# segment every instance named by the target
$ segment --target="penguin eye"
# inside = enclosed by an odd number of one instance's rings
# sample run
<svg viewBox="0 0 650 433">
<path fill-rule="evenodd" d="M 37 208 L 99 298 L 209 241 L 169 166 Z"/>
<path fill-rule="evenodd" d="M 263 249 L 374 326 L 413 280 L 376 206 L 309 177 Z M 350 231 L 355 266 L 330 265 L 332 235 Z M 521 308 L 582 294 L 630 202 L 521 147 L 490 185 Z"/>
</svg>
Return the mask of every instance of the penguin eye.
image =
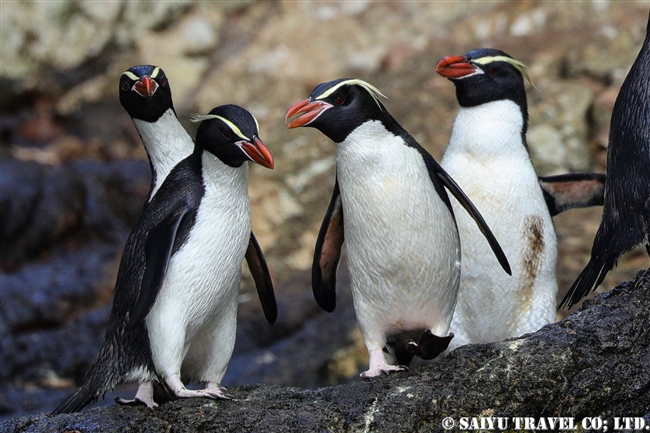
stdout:
<svg viewBox="0 0 650 433">
<path fill-rule="evenodd" d="M 227 139 L 231 139 L 232 138 L 232 134 L 231 131 L 227 130 L 223 130 L 222 132 L 222 136 Z"/>
<path fill-rule="evenodd" d="M 159 86 L 160 85 L 162 87 L 166 86 L 167 82 L 167 78 L 164 76 L 158 79 Z"/>
<path fill-rule="evenodd" d="M 343 105 L 345 101 L 345 97 L 343 96 L 338 96 L 335 100 L 334 102 L 338 105 Z"/>
<path fill-rule="evenodd" d="M 121 89 L 124 91 L 128 91 L 129 89 L 129 84 L 125 81 L 124 80 L 121 84 Z"/>
<path fill-rule="evenodd" d="M 493 67 L 489 69 L 489 74 L 493 76 L 495 76 L 497 74 L 498 70 L 497 68 Z"/>
</svg>

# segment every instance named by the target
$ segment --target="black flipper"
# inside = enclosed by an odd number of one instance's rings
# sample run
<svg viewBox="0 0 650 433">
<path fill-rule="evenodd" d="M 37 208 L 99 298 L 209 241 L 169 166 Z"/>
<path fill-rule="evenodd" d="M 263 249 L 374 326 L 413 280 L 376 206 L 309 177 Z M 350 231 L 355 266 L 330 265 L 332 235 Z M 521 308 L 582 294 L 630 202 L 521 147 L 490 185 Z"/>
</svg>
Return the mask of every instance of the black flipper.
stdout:
<svg viewBox="0 0 650 433">
<path fill-rule="evenodd" d="M 267 321 L 271 324 L 275 323 L 277 316 L 277 306 L 272 282 L 267 264 L 262 250 L 252 231 L 245 256 L 248 266 L 255 283 L 257 292 Z"/>
<path fill-rule="evenodd" d="M 341 252 L 344 238 L 343 211 L 339 187 L 337 179 L 330 203 L 320 229 L 316 244 L 312 269 L 312 287 L 315 299 L 319 306 L 328 312 L 332 312 L 336 306 L 336 275 L 341 256 Z"/>
<path fill-rule="evenodd" d="M 505 272 L 512 276 L 512 272 L 508 260 L 499 243 L 484 220 L 481 214 L 455 181 L 449 175 L 435 160 L 429 153 L 423 150 L 421 152 L 433 183 L 437 186 L 436 178 L 440 180 L 442 183 L 453 195 L 475 221 L 479 229 L 488 242 L 492 250 Z M 445 199 L 446 193 L 445 196 L 441 195 L 451 209 L 451 204 Z"/>
<path fill-rule="evenodd" d="M 184 220 L 194 218 L 195 210 L 189 207 L 185 207 L 170 215 L 149 232 L 145 245 L 145 268 L 137 301 L 133 308 L 131 316 L 126 331 L 133 329 L 140 321 L 144 320 L 151 309 L 162 286 L 179 228 Z"/>
<path fill-rule="evenodd" d="M 602 206 L 604 203 L 604 195 L 606 175 L 598 173 L 568 173 L 562 175 L 539 177 L 539 183 L 542 189 L 551 217 L 567 210 L 595 206 Z"/>
<path fill-rule="evenodd" d="M 420 357 L 421 359 L 428 360 L 436 358 L 436 357 L 447 349 L 450 342 L 453 339 L 454 335 L 451 331 L 448 336 L 442 337 L 435 335 L 427 328 L 422 334 L 418 343 L 417 344 L 411 340 L 406 343 L 406 349 L 414 355 Z"/>
</svg>

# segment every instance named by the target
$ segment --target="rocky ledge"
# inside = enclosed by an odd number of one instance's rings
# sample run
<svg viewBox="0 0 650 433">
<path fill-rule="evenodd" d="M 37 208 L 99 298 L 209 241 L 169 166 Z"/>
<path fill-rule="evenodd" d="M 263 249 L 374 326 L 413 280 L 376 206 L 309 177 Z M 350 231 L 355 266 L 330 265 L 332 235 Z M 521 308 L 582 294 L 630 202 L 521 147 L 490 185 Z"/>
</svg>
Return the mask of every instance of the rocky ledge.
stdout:
<svg viewBox="0 0 650 433">
<path fill-rule="evenodd" d="M 614 426 L 613 417 L 639 417 L 650 423 L 650 269 L 639 272 L 634 280 L 620 284 L 610 292 L 600 295 L 560 322 L 546 326 L 535 333 L 497 343 L 461 347 L 438 362 L 375 380 L 310 390 L 264 385 L 234 387 L 229 390 L 235 397 L 233 401 L 180 400 L 167 403 L 155 410 L 114 405 L 51 417 L 45 414 L 18 418 L 0 423 L 0 430 L 19 433 L 36 432 L 261 432 L 336 432 L 359 431 L 386 432 L 443 432 L 442 419 L 448 416 L 457 421 L 466 416 L 499 417 L 575 417 L 576 427 L 584 417 L 599 417 L 610 426 Z"/>
</svg>

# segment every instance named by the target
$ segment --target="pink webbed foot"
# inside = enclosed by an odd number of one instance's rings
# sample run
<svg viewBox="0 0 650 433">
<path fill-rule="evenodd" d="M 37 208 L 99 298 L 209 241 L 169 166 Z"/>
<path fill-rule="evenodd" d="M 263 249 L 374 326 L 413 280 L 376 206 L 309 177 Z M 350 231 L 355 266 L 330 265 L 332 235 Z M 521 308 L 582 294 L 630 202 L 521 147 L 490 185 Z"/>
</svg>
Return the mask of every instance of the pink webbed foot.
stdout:
<svg viewBox="0 0 650 433">
<path fill-rule="evenodd" d="M 391 373 L 408 370 L 408 367 L 403 365 L 391 365 L 387 363 L 382 348 L 377 349 L 373 349 L 369 351 L 370 358 L 369 365 L 369 369 L 359 375 L 364 379 L 369 379 L 383 374 L 387 375 Z"/>
<path fill-rule="evenodd" d="M 193 390 L 187 389 L 180 379 L 179 374 L 174 374 L 166 379 L 167 384 L 177 398 L 198 398 L 221 399 L 231 399 L 235 397 L 226 393 L 226 389 L 217 384 L 212 383 L 208 383 L 205 389 Z"/>
</svg>

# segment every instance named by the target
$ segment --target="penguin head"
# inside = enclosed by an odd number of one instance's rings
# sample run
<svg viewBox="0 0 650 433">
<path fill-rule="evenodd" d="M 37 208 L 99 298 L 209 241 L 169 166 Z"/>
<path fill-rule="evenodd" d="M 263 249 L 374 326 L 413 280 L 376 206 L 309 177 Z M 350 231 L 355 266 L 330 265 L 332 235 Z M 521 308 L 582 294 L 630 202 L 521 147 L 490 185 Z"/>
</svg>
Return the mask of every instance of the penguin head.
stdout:
<svg viewBox="0 0 650 433">
<path fill-rule="evenodd" d="M 525 65 L 521 62 L 514 59 L 503 51 L 492 49 L 475 49 L 462 56 L 449 56 L 442 59 L 435 68 L 437 73 L 449 79 L 455 84 L 457 100 L 462 107 L 471 107 L 490 102 L 509 99 L 518 104 L 525 113 L 527 109 L 524 78 L 530 82 L 530 78 L 524 69 Z"/>
<path fill-rule="evenodd" d="M 120 102 L 132 118 L 142 120 L 148 122 L 155 122 L 169 109 L 174 110 L 172 100 L 171 91 L 168 80 L 163 70 L 159 67 L 151 65 L 134 66 L 122 73 L 119 82 L 119 88 Z"/>
<path fill-rule="evenodd" d="M 259 127 L 256 119 L 248 110 L 236 105 L 229 104 L 216 107 L 206 115 L 195 115 L 191 117 L 191 121 L 201 123 L 197 131 L 195 142 L 198 147 L 213 154 L 226 164 L 233 167 L 239 167 L 246 161 L 252 161 L 270 169 L 274 169 L 274 161 L 270 152 L 259 138 Z"/>
<path fill-rule="evenodd" d="M 295 104 L 288 109 L 285 116 L 285 121 L 289 129 L 304 126 L 314 127 L 337 143 L 343 142 L 348 135 L 358 127 L 367 121 L 376 120 L 387 122 L 392 119 L 379 99 L 380 96 L 385 97 L 378 89 L 366 82 L 359 79 L 338 79 L 317 86 L 308 98 Z"/>
</svg>

